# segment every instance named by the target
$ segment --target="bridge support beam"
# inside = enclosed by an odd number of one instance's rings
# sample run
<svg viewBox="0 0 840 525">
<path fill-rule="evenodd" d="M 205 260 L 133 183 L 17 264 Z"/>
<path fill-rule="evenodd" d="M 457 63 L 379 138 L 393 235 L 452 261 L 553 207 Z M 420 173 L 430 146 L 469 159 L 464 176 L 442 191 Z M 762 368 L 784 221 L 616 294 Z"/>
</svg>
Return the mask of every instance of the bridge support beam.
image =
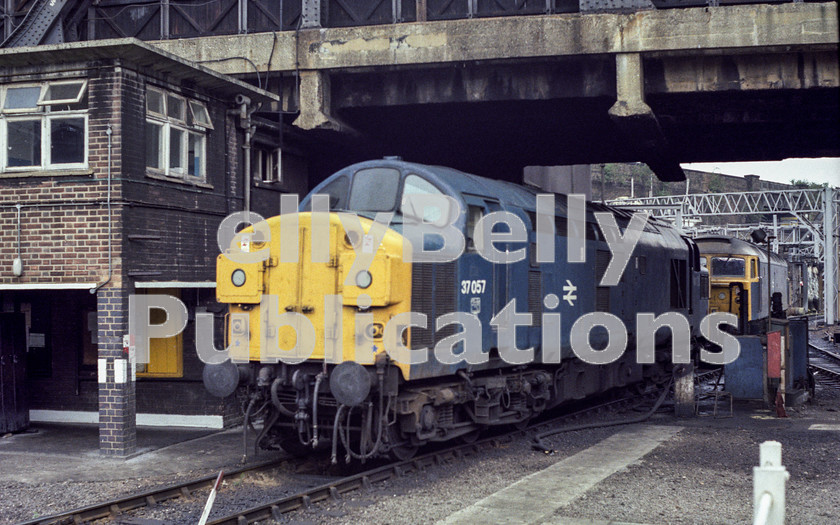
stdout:
<svg viewBox="0 0 840 525">
<path fill-rule="evenodd" d="M 342 123 L 331 115 L 331 91 L 329 74 L 323 71 L 311 70 L 300 72 L 299 98 L 300 112 L 298 118 L 294 121 L 294 125 L 305 130 L 322 130 L 348 132 L 355 133 L 350 127 Z"/>
<path fill-rule="evenodd" d="M 644 99 L 644 74 L 641 53 L 618 53 L 616 57 L 616 101 L 609 111 L 609 115 L 620 131 L 630 139 L 642 153 L 642 158 L 662 181 L 685 181 L 685 174 L 676 159 L 669 153 L 667 142 L 655 115 Z"/>
</svg>

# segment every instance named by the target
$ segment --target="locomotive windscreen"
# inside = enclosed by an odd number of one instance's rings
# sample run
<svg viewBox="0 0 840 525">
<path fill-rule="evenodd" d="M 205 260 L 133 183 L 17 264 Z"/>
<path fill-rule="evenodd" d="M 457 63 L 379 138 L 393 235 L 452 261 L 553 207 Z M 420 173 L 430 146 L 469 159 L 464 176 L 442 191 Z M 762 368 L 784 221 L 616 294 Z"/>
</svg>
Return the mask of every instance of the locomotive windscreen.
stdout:
<svg viewBox="0 0 840 525">
<path fill-rule="evenodd" d="M 740 258 L 728 257 L 713 257 L 712 262 L 711 275 L 717 277 L 739 277 L 743 278 L 745 275 L 745 260 Z"/>
</svg>

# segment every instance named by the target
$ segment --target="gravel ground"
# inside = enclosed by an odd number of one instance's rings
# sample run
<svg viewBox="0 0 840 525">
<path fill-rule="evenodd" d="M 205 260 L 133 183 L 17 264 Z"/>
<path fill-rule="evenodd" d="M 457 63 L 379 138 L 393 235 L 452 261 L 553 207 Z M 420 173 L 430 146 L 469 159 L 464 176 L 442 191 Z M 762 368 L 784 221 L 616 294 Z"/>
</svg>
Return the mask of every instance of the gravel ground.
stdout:
<svg viewBox="0 0 840 525">
<path fill-rule="evenodd" d="M 161 487 L 203 476 L 208 472 L 186 472 L 174 475 L 149 478 L 98 482 L 80 481 L 66 481 L 59 483 L 22 483 L 3 479 L 0 483 L 0 523 L 14 523 L 30 520 L 72 508 L 77 508 L 147 489 Z"/>
<path fill-rule="evenodd" d="M 210 520 L 223 517 L 235 512 L 272 500 L 288 496 L 308 488 L 326 483 L 337 476 L 310 473 L 312 466 L 322 469 L 325 464 L 324 459 L 316 462 L 306 462 L 299 464 L 289 464 L 277 469 L 248 475 L 242 475 L 224 480 L 209 517 Z M 129 515 L 134 517 L 174 524 L 194 524 L 198 522 L 209 495 L 209 489 L 195 492 L 189 498 L 179 498 L 161 503 L 152 507 L 146 507 Z"/>
<path fill-rule="evenodd" d="M 375 484 L 371 490 L 348 494 L 340 501 L 314 506 L 310 509 L 288 515 L 278 523 L 302 525 L 323 524 L 380 524 L 433 523 L 511 484 L 520 478 L 549 466 L 559 460 L 578 452 L 611 435 L 617 430 L 610 428 L 568 433 L 560 439 L 548 440 L 558 451 L 551 455 L 533 450 L 528 439 L 519 439 L 483 450 L 477 454 L 410 474 L 402 478 Z"/>
<path fill-rule="evenodd" d="M 601 482 L 572 504 L 559 510 L 556 516 L 660 524 L 726 524 L 752 521 L 752 468 L 757 464 L 759 443 L 773 438 L 783 443 L 783 463 L 791 474 L 787 487 L 787 524 L 840 524 L 840 432 L 806 430 L 814 422 L 840 424 L 840 391 L 826 391 L 816 404 L 789 410 L 789 419 L 779 419 L 757 404 L 738 403 L 734 419 L 701 418 L 678 420 L 667 414 L 654 415 L 650 423 L 684 426 L 680 433 L 634 464 Z M 286 515 L 279 523 L 304 525 L 433 523 L 503 488 L 525 476 L 572 455 L 621 430 L 621 426 L 565 433 L 548 440 L 557 453 L 549 454 L 533 450 L 528 439 L 515 439 L 470 456 L 373 486 L 372 490 L 348 493 L 339 501 L 313 505 L 310 509 Z M 208 474 L 199 470 L 174 475 L 103 482 L 24 483 L 0 481 L 0 523 L 13 523 L 71 507 L 80 506 L 146 488 L 162 486 Z M 212 517 L 219 517 L 240 507 L 291 494 L 306 486 L 315 486 L 346 473 L 328 467 L 326 458 L 314 458 L 301 463 L 289 463 L 273 471 L 248 477 L 227 479 L 217 498 Z M 165 502 L 134 516 L 169 523 L 196 523 L 208 493 L 202 490 L 189 498 Z M 613 414 L 594 415 L 575 423 L 634 416 L 633 412 L 620 416 Z"/>
<path fill-rule="evenodd" d="M 823 399 L 815 405 L 789 410 L 790 419 L 782 420 L 756 405 L 738 405 L 736 418 L 677 420 L 669 415 L 656 415 L 650 423 L 682 425 L 685 429 L 638 462 L 604 480 L 572 504 L 559 510 L 556 516 L 661 524 L 718 524 L 747 523 L 752 521 L 752 468 L 758 464 L 758 445 L 774 438 L 783 444 L 783 463 L 791 474 L 787 487 L 787 524 L 840 524 L 840 479 L 835 475 L 840 469 L 840 432 L 812 431 L 806 430 L 814 421 L 840 423 L 836 399 Z M 280 522 L 300 525 L 433 523 L 536 471 L 573 454 L 619 431 L 620 427 L 573 432 L 559 436 L 551 443 L 561 452 L 551 456 L 531 450 L 528 440 L 518 440 L 473 457 L 432 468 L 402 479 L 375 486 L 373 490 L 349 495 L 343 500 L 289 515 Z"/>
</svg>

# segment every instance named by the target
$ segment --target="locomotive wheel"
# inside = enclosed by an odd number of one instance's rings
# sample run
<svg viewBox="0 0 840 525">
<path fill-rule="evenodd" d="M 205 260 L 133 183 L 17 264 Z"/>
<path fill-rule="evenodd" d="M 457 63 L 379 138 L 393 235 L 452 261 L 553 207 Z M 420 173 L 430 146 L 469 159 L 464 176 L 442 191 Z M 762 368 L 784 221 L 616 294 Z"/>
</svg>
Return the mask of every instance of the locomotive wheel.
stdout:
<svg viewBox="0 0 840 525">
<path fill-rule="evenodd" d="M 512 425 L 516 430 L 523 431 L 527 428 L 531 420 L 531 416 L 521 421 Z"/>
<path fill-rule="evenodd" d="M 396 446 L 392 445 L 388 453 L 396 460 L 403 461 L 410 459 L 415 456 L 420 446 L 415 446 L 403 444 Z M 404 441 L 395 425 L 392 425 L 387 428 L 389 443 L 399 443 Z"/>
<path fill-rule="evenodd" d="M 479 437 L 481 433 L 481 429 L 479 429 L 462 435 L 457 438 L 461 443 L 466 444 L 470 444 L 475 442 Z"/>
</svg>

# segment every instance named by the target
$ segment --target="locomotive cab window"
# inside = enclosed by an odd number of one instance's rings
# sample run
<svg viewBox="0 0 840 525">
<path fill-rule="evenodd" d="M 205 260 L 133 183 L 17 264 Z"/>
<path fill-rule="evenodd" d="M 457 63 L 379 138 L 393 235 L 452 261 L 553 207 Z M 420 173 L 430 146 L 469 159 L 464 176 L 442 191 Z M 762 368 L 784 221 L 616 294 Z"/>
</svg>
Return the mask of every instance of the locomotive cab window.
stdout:
<svg viewBox="0 0 840 525">
<path fill-rule="evenodd" d="M 327 195 L 329 198 L 329 210 L 342 210 L 347 208 L 347 204 L 349 185 L 349 179 L 345 176 L 341 176 L 332 181 L 317 192 L 318 194 Z M 306 206 L 307 211 L 311 211 L 311 199 Z"/>
<path fill-rule="evenodd" d="M 397 169 L 389 168 L 366 168 L 355 173 L 349 197 L 349 210 L 356 211 L 390 211 L 395 208 L 399 189 L 400 173 Z"/>
<path fill-rule="evenodd" d="M 744 259 L 732 257 L 712 257 L 711 274 L 716 277 L 737 277 L 741 278 L 745 277 L 745 263 Z"/>
<path fill-rule="evenodd" d="M 416 209 L 417 203 L 406 197 L 413 195 L 443 195 L 443 193 L 428 181 L 416 175 L 409 175 L 405 178 L 403 192 L 403 197 L 399 212 L 404 216 L 423 221 L 429 223 L 438 224 L 449 218 L 449 211 L 448 206 L 440 207 L 425 207 L 421 210 Z"/>
</svg>

